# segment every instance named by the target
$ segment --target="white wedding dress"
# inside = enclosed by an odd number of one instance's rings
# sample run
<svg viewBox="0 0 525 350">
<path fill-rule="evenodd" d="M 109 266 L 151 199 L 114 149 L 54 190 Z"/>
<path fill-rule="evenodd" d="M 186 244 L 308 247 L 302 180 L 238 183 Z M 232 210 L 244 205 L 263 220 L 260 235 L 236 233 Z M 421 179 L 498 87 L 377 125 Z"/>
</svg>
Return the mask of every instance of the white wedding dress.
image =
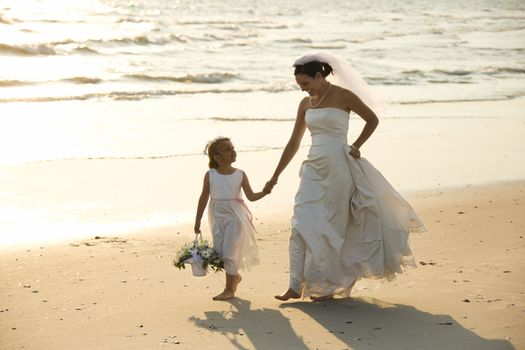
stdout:
<svg viewBox="0 0 525 350">
<path fill-rule="evenodd" d="M 312 145 L 300 171 L 301 181 L 295 200 L 290 247 L 290 286 L 298 292 L 303 288 L 303 297 L 336 294 L 348 296 L 354 283 L 361 278 L 386 278 L 390 280 L 407 265 L 415 265 L 409 243 L 409 232 L 425 232 L 425 227 L 410 205 L 365 158 L 355 159 L 349 154 L 350 148 L 347 144 L 349 114 L 341 109 L 330 108 L 309 109 L 306 113 L 306 123 L 312 137 Z"/>
</svg>

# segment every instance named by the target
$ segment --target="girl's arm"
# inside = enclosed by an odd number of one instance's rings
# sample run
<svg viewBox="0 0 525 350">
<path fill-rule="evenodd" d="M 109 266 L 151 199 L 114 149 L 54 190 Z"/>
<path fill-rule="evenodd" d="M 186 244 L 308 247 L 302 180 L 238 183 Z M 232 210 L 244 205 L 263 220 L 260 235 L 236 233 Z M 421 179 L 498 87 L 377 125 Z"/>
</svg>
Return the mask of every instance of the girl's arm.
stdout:
<svg viewBox="0 0 525 350">
<path fill-rule="evenodd" d="M 202 216 L 207 205 L 209 198 L 210 191 L 209 184 L 209 172 L 206 172 L 206 174 L 204 178 L 202 191 L 198 202 L 197 211 L 195 221 L 194 230 L 195 234 L 197 234 L 201 232 L 200 228 Z"/>
<path fill-rule="evenodd" d="M 359 158 L 360 156 L 359 148 L 365 143 L 375 130 L 379 122 L 378 118 L 374 112 L 355 94 L 345 89 L 345 100 L 347 101 L 347 105 L 348 109 L 354 112 L 360 116 L 366 123 L 361 133 L 352 145 L 351 155 L 356 158 Z"/>
<path fill-rule="evenodd" d="M 293 131 L 289 140 L 285 148 L 284 149 L 279 162 L 270 181 L 269 182 L 272 186 L 276 184 L 279 176 L 293 158 L 297 152 L 300 146 L 302 138 L 306 129 L 305 115 L 307 108 L 308 98 L 306 98 L 301 101 L 298 108 L 297 115 Z"/>
<path fill-rule="evenodd" d="M 268 194 L 270 192 L 264 191 L 254 193 L 250 185 L 247 175 L 243 172 L 242 187 L 247 199 L 251 201 L 256 201 L 262 198 Z"/>
</svg>

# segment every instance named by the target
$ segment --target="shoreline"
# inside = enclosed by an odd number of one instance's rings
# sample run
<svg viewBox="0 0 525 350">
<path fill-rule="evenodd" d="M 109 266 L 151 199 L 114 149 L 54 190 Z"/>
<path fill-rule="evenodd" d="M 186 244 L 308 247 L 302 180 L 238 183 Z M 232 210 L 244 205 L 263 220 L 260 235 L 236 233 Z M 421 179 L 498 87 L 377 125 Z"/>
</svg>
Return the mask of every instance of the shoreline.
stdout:
<svg viewBox="0 0 525 350">
<path fill-rule="evenodd" d="M 418 348 L 433 349 L 519 349 L 525 347 L 525 338 L 521 331 L 525 325 L 525 266 L 522 257 L 525 252 L 523 207 L 525 203 L 525 180 L 491 186 L 474 186 L 433 193 L 420 193 L 407 197 L 427 227 L 428 232 L 412 234 L 411 241 L 418 268 L 408 270 L 393 281 L 379 286 L 357 286 L 351 298 L 319 303 L 300 300 L 282 304 L 271 297 L 286 288 L 288 277 L 288 253 L 289 213 L 268 216 L 255 212 L 261 264 L 245 273 L 236 297 L 228 302 L 214 302 L 210 298 L 223 288 L 223 274 L 215 274 L 196 279 L 188 270 L 179 271 L 170 264 L 175 252 L 188 239 L 183 230 L 192 226 L 183 224 L 134 234 L 74 240 L 68 244 L 52 245 L 4 252 L 0 257 L 0 271 L 3 288 L 0 297 L 0 343 L 6 349 L 25 348 L 121 348 L 140 349 L 175 345 L 183 349 L 196 348 L 211 349 L 219 347 L 267 348 L 284 347 L 299 349 L 315 348 L 392 349 Z"/>
<path fill-rule="evenodd" d="M 181 225 L 193 225 L 196 204 L 201 188 L 200 171 L 203 175 L 207 169 L 202 163 L 203 155 L 187 157 L 177 163 L 169 159 L 139 160 L 84 161 L 80 160 L 65 161 L 57 168 L 55 164 L 41 163 L 27 167 L 21 166 L 22 172 L 13 174 L 22 185 L 24 192 L 15 207 L 3 210 L 6 219 L 10 214 L 14 223 L 0 221 L 1 231 L 12 233 L 0 240 L 0 251 L 25 248 L 49 244 L 61 244 L 71 240 L 98 236 L 133 235 L 139 232 L 167 229 Z M 303 146 L 282 175 L 277 186 L 270 195 L 256 202 L 246 202 L 255 217 L 267 217 L 287 212 L 292 215 L 295 193 L 299 184 L 299 168 L 307 152 L 308 148 Z M 419 188 L 402 188 L 399 184 L 400 179 L 417 177 L 417 173 L 403 172 L 395 169 L 394 162 L 382 158 L 385 177 L 401 194 L 409 199 L 458 190 L 462 188 L 486 188 L 525 182 L 525 177 L 506 179 L 472 181 L 454 184 L 440 184 Z M 247 152 L 241 155 L 254 155 L 248 159 L 243 160 L 239 167 L 247 172 L 254 191 L 267 180 L 262 173 L 252 172 L 260 164 L 276 164 L 281 149 L 262 152 Z M 42 212 L 22 209 L 20 218 L 15 208 L 24 206 L 24 202 L 38 203 Z M 197 178 L 192 171 L 180 173 L 180 169 L 199 169 Z M 147 188 L 137 190 L 137 183 L 142 183 Z M 30 235 L 34 233 L 47 235 L 41 238 Z M 55 203 L 48 199 L 54 196 L 60 199 Z M 34 180 L 33 173 L 39 174 L 39 181 Z M 99 180 L 92 183 L 88 174 Z M 206 215 L 203 219 L 203 227 L 207 225 Z M 46 218 L 58 217 L 53 221 Z M 108 193 L 104 198 L 100 193 Z M 127 174 L 136 174 L 131 178 Z M 175 184 L 171 179 L 177 179 Z"/>
<path fill-rule="evenodd" d="M 0 250 L 11 244 L 38 244 L 47 240 L 68 240 L 74 237 L 89 237 L 136 232 L 149 228 L 160 228 L 193 221 L 204 174 L 207 170 L 207 160 L 204 154 L 180 157 L 152 159 L 69 160 L 5 165 L 0 166 L 0 232 L 9 232 L 0 237 Z M 370 161 L 400 193 L 409 196 L 420 191 L 426 192 L 441 191 L 457 187 L 525 180 L 525 164 L 522 160 L 525 149 L 525 121 L 522 110 L 525 105 L 525 97 L 509 101 L 448 103 L 410 106 L 394 106 L 390 112 L 394 115 L 407 115 L 406 119 L 384 118 L 374 134 L 362 148 L 362 155 Z M 245 144 L 256 135 L 267 138 L 264 143 L 284 145 L 292 129 L 292 122 L 270 123 L 264 127 L 259 123 L 239 123 L 213 122 L 206 128 L 192 128 L 200 125 L 186 125 L 178 142 L 207 140 L 220 133 L 232 136 L 235 143 Z M 279 183 L 271 195 L 247 205 L 255 213 L 291 211 L 299 181 L 299 168 L 308 151 L 309 136 L 306 132 L 301 148 L 279 179 Z M 235 166 L 245 171 L 254 190 L 261 189 L 270 176 L 280 157 L 282 149 L 239 152 Z M 132 112 L 134 103 L 109 103 L 109 115 L 120 115 L 122 111 Z M 364 123 L 352 115 L 348 136 L 349 144 L 356 138 Z M 158 106 L 166 107 L 156 118 L 168 121 L 168 105 L 179 100 L 175 98 L 157 101 Z M 97 111 L 108 104 L 87 103 L 87 111 L 93 108 Z M 244 101 L 244 110 L 250 105 L 258 111 L 264 109 Z M 151 112 L 155 116 L 154 102 L 150 101 Z M 52 110 L 59 108 L 56 104 L 46 106 Z M 189 129 L 202 132 L 195 136 Z M 191 102 L 187 97 L 181 97 L 187 104 Z M 134 120 L 139 126 L 142 119 Z M 27 152 L 34 148 L 25 146 Z M 423 115 L 433 118 L 418 118 Z"/>
<path fill-rule="evenodd" d="M 121 227 L 114 225 L 115 229 L 111 229 L 111 224 L 107 226 L 101 224 L 99 230 L 92 233 L 88 233 L 93 226 L 88 226 L 80 232 L 72 232 L 77 227 L 65 227 L 69 231 L 62 232 L 62 234 L 39 239 L 32 239 L 21 242 L 13 241 L 9 242 L 5 240 L 0 245 L 0 252 L 30 249 L 42 246 L 67 244 L 76 240 L 93 238 L 97 236 L 114 236 L 131 237 L 170 230 L 183 232 L 188 237 L 192 237 L 195 210 L 191 210 L 183 213 L 178 212 L 179 216 L 170 214 L 164 220 L 164 224 L 153 224 L 144 219 L 144 227 L 138 227 L 130 224 L 127 230 L 125 221 Z M 259 202 L 246 202 L 254 216 L 254 221 L 275 216 L 283 216 L 286 212 L 290 220 L 293 214 L 293 204 L 296 190 L 294 186 L 298 186 L 299 178 L 291 180 L 291 176 L 287 176 L 286 190 L 282 190 L 276 198 L 266 197 Z M 399 191 L 411 204 L 418 213 L 418 208 L 412 202 L 418 203 L 422 198 L 438 197 L 444 194 L 459 191 L 463 189 L 485 190 L 501 186 L 525 184 L 525 179 L 511 179 L 509 180 L 497 180 L 479 183 L 463 184 Z M 207 215 L 203 215 L 203 231 L 208 232 Z"/>
</svg>

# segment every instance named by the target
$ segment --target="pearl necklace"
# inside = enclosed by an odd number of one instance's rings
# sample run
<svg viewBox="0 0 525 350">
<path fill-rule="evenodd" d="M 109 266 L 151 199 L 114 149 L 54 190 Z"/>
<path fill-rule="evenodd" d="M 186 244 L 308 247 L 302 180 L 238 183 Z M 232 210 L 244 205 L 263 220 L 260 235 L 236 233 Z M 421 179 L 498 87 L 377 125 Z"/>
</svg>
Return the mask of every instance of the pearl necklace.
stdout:
<svg viewBox="0 0 525 350">
<path fill-rule="evenodd" d="M 328 87 L 323 95 L 320 99 L 318 103 L 315 106 L 312 102 L 312 97 L 310 97 L 310 105 L 312 108 L 316 108 L 322 103 L 328 92 L 331 86 L 331 84 L 332 83 L 328 82 Z"/>
</svg>

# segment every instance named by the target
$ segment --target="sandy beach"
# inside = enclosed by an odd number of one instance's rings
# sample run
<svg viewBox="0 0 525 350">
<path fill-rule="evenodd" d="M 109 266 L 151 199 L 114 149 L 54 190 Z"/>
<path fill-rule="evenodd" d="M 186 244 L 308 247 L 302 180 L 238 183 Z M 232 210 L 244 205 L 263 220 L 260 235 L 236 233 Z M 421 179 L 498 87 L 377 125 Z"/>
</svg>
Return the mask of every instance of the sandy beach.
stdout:
<svg viewBox="0 0 525 350">
<path fill-rule="evenodd" d="M 4 0 L 0 8 L 0 137 L 0 349 L 330 349 L 380 350 L 525 349 L 525 243 L 525 153 L 524 27 L 525 7 L 523 1 L 379 0 L 370 7 L 357 2 L 338 0 L 320 8 L 301 1 L 240 2 L 148 0 L 23 1 Z M 309 50 L 328 50 L 348 60 L 387 104 L 377 129 L 360 151 L 408 199 L 429 230 L 410 237 L 417 265 L 391 282 L 361 282 L 354 288 L 351 298 L 315 303 L 305 300 L 282 303 L 272 297 L 288 287 L 288 242 L 299 169 L 312 143 L 308 134 L 271 195 L 248 205 L 253 213 L 262 264 L 244 273 L 236 298 L 220 303 L 211 300 L 225 286 L 223 273 L 194 278 L 189 270 L 178 271 L 171 262 L 181 245 L 193 239 L 193 219 L 208 161 L 202 150 L 208 141 L 220 135 L 231 137 L 238 153 L 234 166 L 244 170 L 256 192 L 269 179 L 292 132 L 299 101 L 305 96 L 294 80 L 292 62 Z M 363 129 L 364 121 L 351 113 L 347 143 L 352 144 Z M 204 237 L 210 239 L 207 223 L 203 221 Z"/>
<path fill-rule="evenodd" d="M 0 346 L 4 349 L 274 349 L 525 349 L 525 265 L 522 258 L 525 252 L 524 182 L 503 182 L 491 185 L 413 193 L 408 197 L 427 225 L 428 232 L 414 235 L 411 240 L 418 265 L 393 281 L 379 285 L 363 284 L 357 287 L 351 298 L 315 303 L 306 300 L 283 303 L 272 298 L 287 287 L 287 250 L 290 210 L 269 213 L 255 212 L 262 264 L 245 274 L 236 297 L 227 302 L 215 302 L 210 298 L 223 288 L 223 275 L 212 273 L 205 277 L 193 277 L 189 270 L 179 271 L 170 264 L 175 251 L 190 237 L 191 225 L 181 224 L 162 229 L 118 237 L 100 236 L 65 243 L 4 251 L 0 257 Z"/>
</svg>

